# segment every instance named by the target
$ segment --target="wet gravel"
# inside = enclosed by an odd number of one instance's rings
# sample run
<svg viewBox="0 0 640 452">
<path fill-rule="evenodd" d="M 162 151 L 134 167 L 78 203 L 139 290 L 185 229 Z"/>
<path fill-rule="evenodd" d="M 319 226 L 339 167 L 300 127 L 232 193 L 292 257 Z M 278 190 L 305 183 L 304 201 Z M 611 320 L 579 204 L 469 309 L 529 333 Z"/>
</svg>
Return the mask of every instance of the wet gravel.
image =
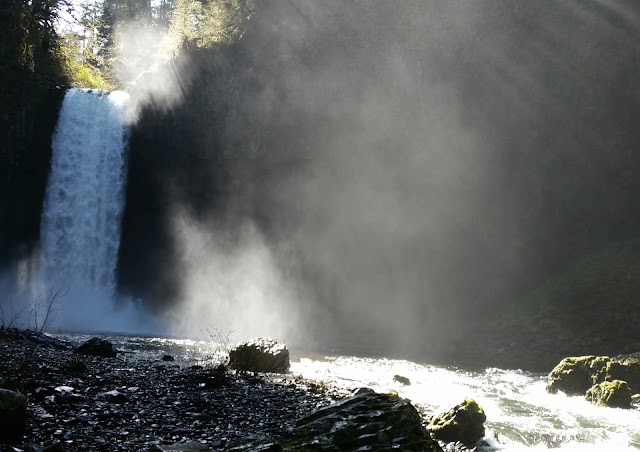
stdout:
<svg viewBox="0 0 640 452">
<path fill-rule="evenodd" d="M 169 445 L 189 443 L 205 450 L 219 450 L 240 439 L 262 434 L 274 434 L 293 425 L 297 419 L 338 399 L 341 395 L 322 386 L 288 376 L 263 377 L 247 374 L 230 373 L 214 367 L 180 364 L 168 360 L 160 350 L 156 356 L 134 353 L 120 354 L 115 358 L 101 358 L 74 354 L 71 350 L 35 344 L 18 335 L 0 334 L 0 381 L 3 387 L 25 393 L 28 398 L 29 423 L 23 443 L 12 445 L 24 450 L 37 450 L 60 441 L 67 451 L 153 451 L 170 449 Z"/>
</svg>

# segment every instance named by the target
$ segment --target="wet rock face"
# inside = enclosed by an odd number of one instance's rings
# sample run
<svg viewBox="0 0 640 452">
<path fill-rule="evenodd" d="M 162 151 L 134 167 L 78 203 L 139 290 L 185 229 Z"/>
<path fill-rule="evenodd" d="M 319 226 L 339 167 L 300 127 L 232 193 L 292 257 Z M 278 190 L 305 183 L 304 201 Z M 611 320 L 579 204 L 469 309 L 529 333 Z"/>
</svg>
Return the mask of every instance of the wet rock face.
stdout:
<svg viewBox="0 0 640 452">
<path fill-rule="evenodd" d="M 27 400 L 26 396 L 20 393 L 4 389 L 0 389 L 0 440 L 11 441 L 21 439 L 26 429 L 27 423 Z"/>
<path fill-rule="evenodd" d="M 484 423 L 486 420 L 486 416 L 482 408 L 472 399 L 465 399 L 463 403 L 457 405 L 447 412 L 433 417 L 429 421 L 427 428 L 435 439 L 451 443 L 459 442 L 466 446 L 472 446 L 479 442 L 485 435 Z"/>
<path fill-rule="evenodd" d="M 360 389 L 355 395 L 317 411 L 298 420 L 295 427 L 276 440 L 268 440 L 249 442 L 234 446 L 233 450 L 265 450 L 304 451 L 308 450 L 327 451 L 385 450 L 395 449 L 408 451 L 443 452 L 437 442 L 431 438 L 422 425 L 420 415 L 410 402 L 395 395 L 377 393 L 370 389 Z"/>
<path fill-rule="evenodd" d="M 632 397 L 631 390 L 626 381 L 614 380 L 612 381 L 606 381 L 595 385 L 586 392 L 586 399 L 596 405 L 619 408 L 630 408 Z"/>
<path fill-rule="evenodd" d="M 283 373 L 288 371 L 290 366 L 289 356 L 289 352 L 286 346 L 277 342 L 273 339 L 265 338 L 258 338 L 240 345 L 229 352 L 229 367 L 233 369 L 244 371 L 260 372 Z"/>
<path fill-rule="evenodd" d="M 605 356 L 584 356 L 580 357 L 569 357 L 562 360 L 551 372 L 548 376 L 547 383 L 547 392 L 554 393 L 561 391 L 568 395 L 584 395 L 587 390 L 593 386 L 595 375 L 610 362 L 610 358 Z"/>
<path fill-rule="evenodd" d="M 106 340 L 94 337 L 79 346 L 79 347 L 75 349 L 75 353 L 80 354 L 93 356 L 106 357 L 113 358 L 111 357 L 116 357 L 118 351 L 114 349 L 112 343 Z"/>
<path fill-rule="evenodd" d="M 596 376 L 597 382 L 619 380 L 627 382 L 630 389 L 633 394 L 640 393 L 640 360 L 636 359 L 626 359 L 621 361 L 610 361 Z"/>
</svg>

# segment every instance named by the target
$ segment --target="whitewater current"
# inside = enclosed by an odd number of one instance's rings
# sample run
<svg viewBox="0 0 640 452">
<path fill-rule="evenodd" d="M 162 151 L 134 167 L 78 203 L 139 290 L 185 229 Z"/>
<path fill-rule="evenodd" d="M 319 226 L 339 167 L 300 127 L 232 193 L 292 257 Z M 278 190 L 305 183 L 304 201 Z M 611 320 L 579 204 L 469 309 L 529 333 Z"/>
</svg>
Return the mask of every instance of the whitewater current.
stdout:
<svg viewBox="0 0 640 452">
<path fill-rule="evenodd" d="M 383 392 L 394 391 L 409 399 L 426 413 L 440 413 L 463 401 L 465 397 L 474 398 L 483 408 L 487 416 L 485 441 L 489 444 L 479 449 L 486 451 L 541 451 L 545 450 L 564 451 L 623 451 L 640 449 L 640 408 L 628 410 L 595 406 L 581 397 L 568 397 L 563 394 L 549 394 L 546 390 L 546 376 L 519 371 L 488 368 L 483 371 L 469 371 L 459 368 L 435 366 L 403 360 L 377 359 L 339 356 L 322 358 L 301 356 L 292 366 L 292 371 L 306 378 L 316 379 L 345 388 L 364 386 Z M 395 374 L 409 378 L 412 384 L 405 386 L 394 381 Z"/>
<path fill-rule="evenodd" d="M 628 410 L 595 406 L 580 396 L 569 397 L 561 393 L 549 394 L 546 390 L 546 375 L 493 368 L 472 371 L 457 367 L 438 366 L 405 360 L 310 353 L 293 349 L 291 353 L 291 376 L 324 382 L 346 394 L 360 387 L 368 387 L 380 392 L 396 392 L 413 403 L 425 417 L 446 411 L 468 397 L 477 401 L 487 414 L 485 444 L 477 449 L 486 452 L 556 451 L 599 452 L 638 451 L 640 447 L 640 409 L 637 405 Z M 108 337 L 118 349 L 129 352 L 131 357 L 139 353 L 160 357 L 167 353 L 175 356 L 177 365 L 190 366 L 198 356 L 204 357 L 196 364 L 204 364 L 208 356 L 223 356 L 230 345 L 204 341 L 118 336 Z M 403 385 L 393 379 L 397 375 L 409 378 L 411 385 Z M 66 338 L 78 343 L 90 336 L 67 336 Z"/>
</svg>

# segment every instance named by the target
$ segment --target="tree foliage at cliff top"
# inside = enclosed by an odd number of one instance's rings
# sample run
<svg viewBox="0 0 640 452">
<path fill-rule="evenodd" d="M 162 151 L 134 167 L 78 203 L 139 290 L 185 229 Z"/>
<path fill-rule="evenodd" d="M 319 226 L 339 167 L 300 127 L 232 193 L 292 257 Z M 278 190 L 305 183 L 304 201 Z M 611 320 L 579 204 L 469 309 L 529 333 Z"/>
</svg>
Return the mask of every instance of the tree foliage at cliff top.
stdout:
<svg viewBox="0 0 640 452">
<path fill-rule="evenodd" d="M 256 12 L 256 6 L 253 0 L 220 0 L 211 2 L 204 0 L 166 0 L 153 4 L 148 1 L 97 0 L 92 3 L 81 3 L 76 8 L 77 16 L 75 25 L 63 33 L 72 68 L 73 81 L 76 86 L 87 82 L 91 84 L 98 82 L 114 87 L 124 88 L 137 80 L 140 75 L 166 63 L 187 48 L 206 47 L 239 39 L 244 32 L 246 23 Z"/>
<path fill-rule="evenodd" d="M 61 0 L 10 0 L 0 7 L 0 27 L 3 31 L 0 37 L 0 76 L 4 84 L 20 83 L 24 81 L 28 81 L 46 85 L 57 84 L 65 81 L 65 77 L 63 61 L 60 51 L 60 41 L 55 29 L 55 25 L 61 9 L 66 4 Z"/>
<path fill-rule="evenodd" d="M 147 0 L 126 1 L 122 0 L 97 0 L 89 1 L 67 0 L 11 0 L 0 11 L 0 24 L 5 31 L 0 39 L 0 71 L 8 82 L 25 79 L 45 84 L 70 84 L 74 86 L 106 89 L 125 86 L 144 72 L 154 68 L 179 54 L 181 50 L 191 47 L 206 47 L 239 39 L 243 34 L 246 23 L 256 12 L 255 0 L 164 0 L 153 4 Z"/>
</svg>

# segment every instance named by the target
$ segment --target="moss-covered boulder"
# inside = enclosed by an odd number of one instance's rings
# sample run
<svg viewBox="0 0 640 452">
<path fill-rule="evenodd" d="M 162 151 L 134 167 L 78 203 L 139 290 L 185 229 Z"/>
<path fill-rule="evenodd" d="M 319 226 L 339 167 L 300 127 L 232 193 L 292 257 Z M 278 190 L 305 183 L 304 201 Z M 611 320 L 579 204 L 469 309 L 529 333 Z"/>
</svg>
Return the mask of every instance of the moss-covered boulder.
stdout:
<svg viewBox="0 0 640 452">
<path fill-rule="evenodd" d="M 599 383 L 605 381 L 621 380 L 627 382 L 628 385 L 633 394 L 640 393 L 640 360 L 636 359 L 626 359 L 620 361 L 614 360 L 607 362 L 605 366 L 596 374 L 594 383 Z"/>
<path fill-rule="evenodd" d="M 483 409 L 474 400 L 466 398 L 461 404 L 457 405 L 447 412 L 430 418 L 427 428 L 434 438 L 446 442 L 459 442 L 467 446 L 472 446 L 482 439 L 485 434 L 484 423 L 487 419 Z"/>
<path fill-rule="evenodd" d="M 561 391 L 568 395 L 582 395 L 597 382 L 597 376 L 601 374 L 603 369 L 611 362 L 611 358 L 604 356 L 583 356 L 579 357 L 571 357 L 565 358 L 552 370 L 547 379 L 547 392 L 554 393 Z"/>
<path fill-rule="evenodd" d="M 5 389 L 0 389 L 0 441 L 12 441 L 21 440 L 25 432 L 27 424 L 27 398 L 23 394 Z"/>
<path fill-rule="evenodd" d="M 256 372 L 262 372 L 283 373 L 288 371 L 290 366 L 289 352 L 286 346 L 273 339 L 267 338 L 258 338 L 239 345 L 229 352 L 229 367 L 238 370 Z"/>
<path fill-rule="evenodd" d="M 587 400 L 597 405 L 618 408 L 630 408 L 631 404 L 632 393 L 626 381 L 614 380 L 612 381 L 605 381 L 595 385 L 588 390 L 585 396 Z"/>
<path fill-rule="evenodd" d="M 368 450 L 395 450 L 429 452 L 443 452 L 437 442 L 431 438 L 421 423 L 421 417 L 413 405 L 407 400 L 391 394 L 382 394 L 363 388 L 351 397 L 319 410 L 298 420 L 295 427 L 279 438 L 263 439 L 232 446 L 230 450 L 265 451 L 345 451 Z"/>
<path fill-rule="evenodd" d="M 548 376 L 547 385 L 547 390 L 552 393 L 561 391 L 569 395 L 583 395 L 594 386 L 604 382 L 623 381 L 628 385 L 631 394 L 640 393 L 640 359 L 620 357 L 612 358 L 605 356 L 583 356 L 581 357 L 569 357 L 562 360 L 552 371 Z"/>
</svg>

